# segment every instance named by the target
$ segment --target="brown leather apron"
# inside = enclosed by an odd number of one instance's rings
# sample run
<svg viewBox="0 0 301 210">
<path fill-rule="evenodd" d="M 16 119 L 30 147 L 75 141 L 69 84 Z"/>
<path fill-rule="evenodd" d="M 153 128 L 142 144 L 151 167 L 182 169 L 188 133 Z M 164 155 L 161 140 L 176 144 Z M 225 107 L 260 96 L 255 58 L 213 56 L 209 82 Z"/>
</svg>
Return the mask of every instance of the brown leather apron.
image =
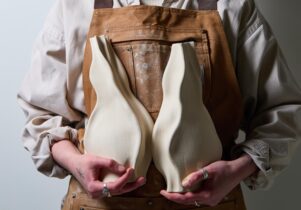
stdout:
<svg viewBox="0 0 301 210">
<path fill-rule="evenodd" d="M 217 0 L 199 0 L 200 10 L 186 10 L 149 6 L 135 6 L 112 9 L 112 1 L 95 0 L 95 8 L 87 38 L 83 67 L 83 79 L 86 110 L 89 117 L 96 103 L 96 95 L 89 80 L 89 73 L 91 61 L 91 48 L 89 38 L 96 35 L 105 35 L 109 37 L 115 51 L 125 67 L 132 90 L 134 94 L 146 108 L 155 122 L 158 115 L 162 100 L 162 78 L 169 56 L 172 43 L 189 41 L 193 41 L 199 64 L 203 66 L 203 100 L 212 118 L 223 146 L 223 159 L 227 160 L 231 149 L 237 136 L 242 114 L 242 101 L 227 41 L 219 14 L 216 8 Z M 95 199 L 89 198 L 80 185 L 74 178 L 71 179 L 67 196 L 64 203 L 64 210 L 89 210 L 112 209 L 116 210 L 123 209 L 129 210 L 148 209 L 177 209 L 246 210 L 241 190 L 238 185 L 217 207 L 197 207 L 177 204 L 166 199 L 159 193 L 161 189 L 165 189 L 166 185 L 163 177 L 151 162 L 147 175 L 147 183 L 143 186 L 136 190 L 122 195 L 109 198 Z M 83 151 L 83 138 L 84 130 L 79 130 L 79 149 Z"/>
</svg>

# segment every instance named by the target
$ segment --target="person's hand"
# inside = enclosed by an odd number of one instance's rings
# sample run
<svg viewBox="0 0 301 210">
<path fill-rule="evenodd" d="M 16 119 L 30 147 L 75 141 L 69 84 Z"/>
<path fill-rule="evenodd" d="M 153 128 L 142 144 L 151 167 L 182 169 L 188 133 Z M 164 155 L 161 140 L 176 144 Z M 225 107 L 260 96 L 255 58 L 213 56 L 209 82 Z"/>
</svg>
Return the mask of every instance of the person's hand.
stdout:
<svg viewBox="0 0 301 210">
<path fill-rule="evenodd" d="M 51 147 L 52 155 L 54 159 L 60 166 L 64 168 L 75 176 L 75 177 L 81 184 L 88 194 L 93 198 L 98 198 L 102 196 L 103 184 L 99 179 L 99 176 L 102 169 L 108 170 L 118 175 L 120 177 L 115 181 L 106 183 L 111 195 L 116 195 L 125 193 L 133 190 L 143 185 L 147 180 L 143 177 L 139 177 L 133 182 L 128 182 L 133 174 L 133 169 L 129 168 L 127 169 L 113 160 L 104 158 L 89 154 L 81 154 L 78 150 L 73 143 L 68 140 L 61 140 L 56 143 Z"/>
<path fill-rule="evenodd" d="M 191 192 L 179 193 L 170 193 L 165 190 L 161 190 L 161 194 L 168 199 L 177 203 L 189 205 L 194 205 L 196 201 L 198 204 L 202 204 L 210 206 L 215 206 L 236 186 L 244 179 L 253 173 L 254 173 L 257 167 L 256 166 L 249 156 L 246 154 L 235 160 L 231 161 L 217 161 L 204 167 L 204 170 L 200 170 L 192 173 L 184 179 L 182 184 L 184 188 L 190 188 L 202 182 L 201 188 L 195 191 Z M 208 173 L 208 179 L 203 180 L 204 174 L 203 175 L 205 169 Z"/>
<path fill-rule="evenodd" d="M 108 170 L 120 176 L 116 181 L 112 182 L 106 182 L 108 188 L 112 196 L 122 194 L 133 190 L 143 185 L 146 181 L 144 177 L 139 177 L 133 182 L 127 183 L 133 174 L 134 169 L 130 168 L 126 168 L 122 165 L 111 159 L 103 158 L 96 156 L 88 154 L 83 154 L 85 155 L 80 155 L 76 161 L 77 165 L 73 174 L 76 178 L 81 184 L 88 194 L 93 198 L 97 198 L 101 197 L 104 183 L 99 180 L 99 176 L 102 169 Z"/>
</svg>

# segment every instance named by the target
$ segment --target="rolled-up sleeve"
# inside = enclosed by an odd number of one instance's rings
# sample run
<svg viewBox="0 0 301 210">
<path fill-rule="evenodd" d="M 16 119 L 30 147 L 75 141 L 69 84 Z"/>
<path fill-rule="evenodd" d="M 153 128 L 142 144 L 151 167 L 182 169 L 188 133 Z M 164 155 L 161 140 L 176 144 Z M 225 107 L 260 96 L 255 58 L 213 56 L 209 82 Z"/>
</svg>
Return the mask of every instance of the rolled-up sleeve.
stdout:
<svg viewBox="0 0 301 210">
<path fill-rule="evenodd" d="M 285 60 L 274 36 L 269 26 L 256 8 L 252 0 L 247 3 L 249 17 L 242 27 L 239 35 L 236 68 L 237 66 L 237 75 L 241 90 L 244 102 L 244 118 L 242 128 L 246 134 L 246 140 L 234 147 L 233 154 L 237 155 L 243 152 L 248 153 L 260 170 L 259 172 L 249 177 L 244 181 L 250 189 L 265 189 L 270 187 L 274 179 L 283 169 L 287 167 L 297 146 L 300 142 L 301 130 L 301 94 L 300 87 L 297 83 Z"/>
<path fill-rule="evenodd" d="M 66 58 L 62 8 L 61 1 L 57 0 L 47 17 L 43 28 L 36 39 L 33 49 L 30 70 L 26 75 L 18 93 L 17 99 L 26 116 L 26 124 L 23 132 L 22 139 L 25 147 L 30 153 L 35 165 L 40 172 L 48 176 L 63 178 L 69 173 L 57 164 L 56 164 L 51 154 L 51 146 L 57 141 L 67 139 L 76 143 L 77 137 L 77 126 L 82 120 L 82 113 L 72 108 L 67 99 L 67 90 L 66 86 L 67 80 Z"/>
</svg>

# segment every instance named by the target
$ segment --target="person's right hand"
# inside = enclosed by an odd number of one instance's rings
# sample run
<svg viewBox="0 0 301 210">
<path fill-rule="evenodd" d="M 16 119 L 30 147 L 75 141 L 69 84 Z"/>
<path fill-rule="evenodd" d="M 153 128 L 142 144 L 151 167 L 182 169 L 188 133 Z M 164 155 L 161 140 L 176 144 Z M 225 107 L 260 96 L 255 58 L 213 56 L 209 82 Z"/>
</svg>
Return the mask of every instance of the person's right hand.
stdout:
<svg viewBox="0 0 301 210">
<path fill-rule="evenodd" d="M 102 169 L 109 170 L 120 176 L 116 181 L 106 183 L 111 195 L 117 195 L 125 193 L 133 190 L 143 185 L 147 180 L 143 177 L 139 177 L 133 182 L 128 182 L 130 179 L 134 171 L 130 168 L 127 169 L 113 160 L 104 158 L 89 154 L 81 154 L 72 142 L 68 140 L 62 140 L 55 143 L 51 148 L 52 155 L 54 159 L 60 166 L 64 168 L 75 176 L 75 177 L 81 184 L 88 194 L 93 198 L 98 198 L 102 196 L 103 184 L 99 179 L 99 176 Z"/>
<path fill-rule="evenodd" d="M 112 196 L 122 194 L 133 190 L 145 184 L 146 180 L 144 177 L 139 177 L 133 182 L 127 183 L 133 174 L 134 169 L 130 168 L 126 168 L 122 165 L 111 159 L 104 158 L 93 155 L 88 154 L 79 155 L 76 161 L 75 159 L 76 164 L 75 171 L 72 173 L 81 184 L 88 194 L 93 198 L 97 198 L 101 197 L 103 188 L 103 182 L 99 181 L 99 176 L 102 169 L 108 170 L 120 176 L 116 181 L 112 182 L 106 182 L 107 186 Z"/>
</svg>

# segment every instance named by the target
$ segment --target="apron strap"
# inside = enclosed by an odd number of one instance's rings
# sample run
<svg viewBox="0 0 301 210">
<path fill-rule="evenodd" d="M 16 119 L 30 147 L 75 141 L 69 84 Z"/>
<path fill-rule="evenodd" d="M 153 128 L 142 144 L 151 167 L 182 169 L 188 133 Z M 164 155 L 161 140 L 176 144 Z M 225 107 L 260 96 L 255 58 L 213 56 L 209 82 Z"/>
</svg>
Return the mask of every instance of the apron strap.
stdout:
<svg viewBox="0 0 301 210">
<path fill-rule="evenodd" d="M 94 9 L 105 8 L 112 8 L 113 6 L 113 0 L 94 0 Z"/>
<path fill-rule="evenodd" d="M 216 10 L 217 8 L 217 1 L 219 0 L 198 0 L 199 8 L 199 10 Z M 113 6 L 113 0 L 94 0 L 94 9 L 103 8 L 112 8 Z"/>
<path fill-rule="evenodd" d="M 199 10 L 217 10 L 217 1 L 219 0 L 198 0 L 199 8 Z"/>
</svg>

